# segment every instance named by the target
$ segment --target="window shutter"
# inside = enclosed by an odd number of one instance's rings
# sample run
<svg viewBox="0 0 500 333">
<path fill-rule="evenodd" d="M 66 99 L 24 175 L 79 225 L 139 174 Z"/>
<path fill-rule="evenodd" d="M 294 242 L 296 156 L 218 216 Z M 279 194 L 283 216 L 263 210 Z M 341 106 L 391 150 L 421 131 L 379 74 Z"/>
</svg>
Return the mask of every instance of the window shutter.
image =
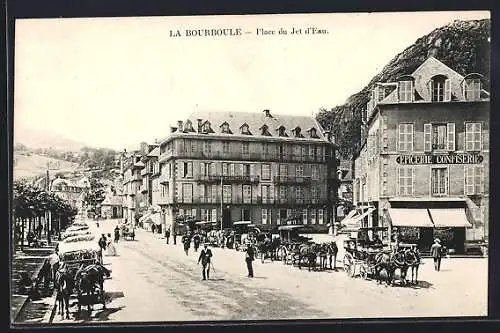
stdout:
<svg viewBox="0 0 500 333">
<path fill-rule="evenodd" d="M 432 151 L 432 124 L 424 124 L 424 151 L 428 152 Z"/>
<path fill-rule="evenodd" d="M 212 203 L 216 203 L 217 195 L 217 185 L 212 185 L 211 188 L 211 193 Z M 222 192 L 222 187 L 221 190 Z M 222 196 L 221 199 L 222 201 Z"/>
<path fill-rule="evenodd" d="M 398 98 L 400 102 L 403 101 L 405 101 L 405 97 L 404 95 L 405 89 L 403 89 L 404 82 L 399 82 L 398 87 L 399 88 L 398 91 Z"/>
<path fill-rule="evenodd" d="M 184 163 L 182 162 L 179 163 L 179 164 L 180 175 L 183 179 L 185 174 L 184 167 Z"/>
<path fill-rule="evenodd" d="M 405 146 L 405 134 L 406 124 L 399 124 L 398 143 L 398 150 L 400 151 L 404 151 L 406 147 Z"/>
<path fill-rule="evenodd" d="M 467 195 L 468 193 L 467 189 L 468 175 L 468 166 L 464 166 L 464 194 Z"/>
<path fill-rule="evenodd" d="M 205 185 L 200 185 L 200 196 L 201 198 L 205 198 Z"/>
<path fill-rule="evenodd" d="M 207 220 L 206 219 L 206 215 L 205 211 L 206 211 L 205 209 L 201 208 L 200 214 L 201 213 L 200 219 L 203 221 Z"/>
<path fill-rule="evenodd" d="M 444 101 L 447 102 L 451 101 L 451 84 L 450 79 L 446 79 L 445 81 L 444 88 Z"/>
<path fill-rule="evenodd" d="M 217 222 L 217 210 L 215 207 L 214 209 L 212 209 L 211 213 L 212 217 L 211 215 L 211 221 L 213 222 Z"/>
<path fill-rule="evenodd" d="M 454 151 L 455 149 L 455 123 L 448 123 L 447 126 L 447 137 L 448 135 L 447 142 L 447 150 L 450 151 Z"/>
<path fill-rule="evenodd" d="M 230 165 L 230 175 L 233 176 L 235 175 L 235 165 L 236 164 L 232 163 Z"/>
<path fill-rule="evenodd" d="M 398 196 L 402 195 L 401 190 L 400 190 L 402 185 L 401 182 L 401 177 L 403 170 L 401 167 L 398 167 L 397 170 L 397 188 L 396 192 Z"/>
<path fill-rule="evenodd" d="M 200 165 L 200 173 L 201 175 L 205 175 L 205 163 L 201 162 Z"/>
<path fill-rule="evenodd" d="M 483 149 L 482 146 L 482 124 L 480 123 L 476 123 L 476 132 L 480 133 L 479 134 L 479 147 L 477 147 L 477 150 L 481 150 Z"/>
<path fill-rule="evenodd" d="M 217 174 L 216 171 L 216 163 L 211 163 L 210 166 L 211 171 L 210 169 L 210 171 L 211 175 L 215 175 Z"/>
<path fill-rule="evenodd" d="M 192 162 L 189 162 L 187 165 L 188 169 L 187 171 L 187 175 L 188 177 L 192 177 L 193 175 L 193 166 Z"/>
<path fill-rule="evenodd" d="M 250 174 L 251 176 L 255 176 L 256 174 L 255 168 L 255 164 L 251 164 L 250 167 Z"/>
<path fill-rule="evenodd" d="M 411 193 L 413 197 L 415 194 L 415 168 L 411 168 L 412 179 L 411 180 L 412 191 Z"/>
<path fill-rule="evenodd" d="M 279 222 L 281 222 L 280 219 L 281 221 L 280 213 L 280 209 L 278 209 L 277 212 L 277 225 L 278 225 L 282 224 Z"/>
<path fill-rule="evenodd" d="M 431 80 L 429 80 L 427 84 L 427 87 L 429 95 L 429 101 L 432 101 L 433 99 L 433 91 L 432 87 L 433 85 L 433 81 Z"/>
</svg>

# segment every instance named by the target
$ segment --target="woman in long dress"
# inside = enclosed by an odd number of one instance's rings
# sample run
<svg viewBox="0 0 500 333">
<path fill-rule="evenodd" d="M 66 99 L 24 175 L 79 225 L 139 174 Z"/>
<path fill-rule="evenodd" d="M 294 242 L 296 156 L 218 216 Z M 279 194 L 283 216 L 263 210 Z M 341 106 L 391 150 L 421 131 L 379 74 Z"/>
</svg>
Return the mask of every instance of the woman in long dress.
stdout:
<svg viewBox="0 0 500 333">
<path fill-rule="evenodd" d="M 110 256 L 116 256 L 117 254 L 115 246 L 111 239 L 111 234 L 108 234 L 107 247 L 107 255 Z"/>
</svg>

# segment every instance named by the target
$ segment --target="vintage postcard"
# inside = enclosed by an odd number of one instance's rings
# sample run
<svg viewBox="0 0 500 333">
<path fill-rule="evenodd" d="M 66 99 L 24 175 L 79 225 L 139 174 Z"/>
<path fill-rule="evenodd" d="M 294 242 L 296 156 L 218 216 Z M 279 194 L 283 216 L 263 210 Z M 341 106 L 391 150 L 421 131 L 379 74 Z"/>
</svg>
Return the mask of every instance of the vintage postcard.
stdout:
<svg viewBox="0 0 500 333">
<path fill-rule="evenodd" d="M 490 62 L 490 12 L 449 12 L 341 13 L 220 16 L 18 19 L 15 23 L 13 192 L 11 279 L 11 324 L 85 324 L 151 322 L 486 316 L 488 289 Z"/>
</svg>

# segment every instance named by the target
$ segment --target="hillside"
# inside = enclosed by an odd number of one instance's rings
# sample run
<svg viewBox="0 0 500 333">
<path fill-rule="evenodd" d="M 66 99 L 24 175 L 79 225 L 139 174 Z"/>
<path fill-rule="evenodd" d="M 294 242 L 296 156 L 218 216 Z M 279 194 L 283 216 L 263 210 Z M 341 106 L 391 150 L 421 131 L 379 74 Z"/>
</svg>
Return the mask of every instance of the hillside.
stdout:
<svg viewBox="0 0 500 333">
<path fill-rule="evenodd" d="M 321 110 L 317 116 L 318 120 L 325 129 L 331 129 L 335 135 L 337 142 L 340 146 L 341 157 L 347 159 L 360 147 L 360 139 L 362 114 L 366 109 L 366 105 L 369 100 L 371 90 L 376 82 L 389 82 L 404 74 L 410 74 L 424 61 L 430 56 L 433 56 L 462 75 L 473 72 L 477 72 L 490 77 L 490 46 L 491 22 L 488 18 L 484 20 L 457 21 L 433 31 L 429 34 L 420 38 L 412 45 L 397 55 L 384 67 L 382 71 L 370 80 L 363 90 L 349 97 L 344 105 L 336 106 L 329 110 Z"/>
<path fill-rule="evenodd" d="M 28 152 L 14 152 L 13 161 L 13 179 L 16 180 L 22 178 L 34 178 L 45 174 L 49 162 L 50 173 L 52 174 L 59 172 L 70 172 L 74 171 L 78 168 L 79 164 L 57 159 Z"/>
</svg>

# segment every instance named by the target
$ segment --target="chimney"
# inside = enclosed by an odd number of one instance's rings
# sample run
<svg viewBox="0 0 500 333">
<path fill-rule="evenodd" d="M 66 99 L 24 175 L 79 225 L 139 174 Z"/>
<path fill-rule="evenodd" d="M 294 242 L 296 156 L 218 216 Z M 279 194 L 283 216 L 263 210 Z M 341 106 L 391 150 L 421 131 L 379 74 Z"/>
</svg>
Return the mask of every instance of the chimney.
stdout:
<svg viewBox="0 0 500 333">
<path fill-rule="evenodd" d="M 270 110 L 266 109 L 262 112 L 264 112 L 266 117 L 272 118 L 272 115 L 270 114 Z"/>
<path fill-rule="evenodd" d="M 170 128 L 170 132 L 173 133 L 177 131 L 177 127 L 171 126 Z"/>
<path fill-rule="evenodd" d="M 177 123 L 178 125 L 178 129 L 181 133 L 183 129 L 182 130 L 183 122 L 179 120 Z"/>
<path fill-rule="evenodd" d="M 197 119 L 198 129 L 198 133 L 202 133 L 201 132 L 202 119 Z"/>
</svg>

